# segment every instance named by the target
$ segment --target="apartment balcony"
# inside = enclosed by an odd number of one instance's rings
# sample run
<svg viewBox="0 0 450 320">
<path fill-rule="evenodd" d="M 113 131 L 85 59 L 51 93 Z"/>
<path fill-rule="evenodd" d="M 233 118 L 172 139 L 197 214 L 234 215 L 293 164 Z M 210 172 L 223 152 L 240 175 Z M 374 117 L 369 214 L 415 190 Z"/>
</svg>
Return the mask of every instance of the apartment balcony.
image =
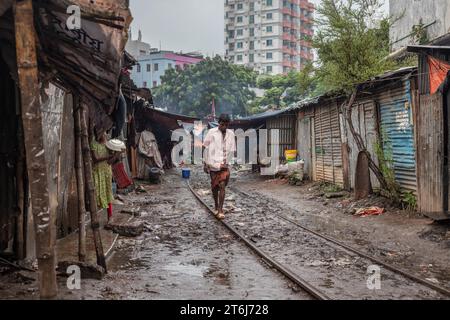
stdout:
<svg viewBox="0 0 450 320">
<path fill-rule="evenodd" d="M 308 1 L 306 0 L 300 0 L 300 1 L 299 5 L 301 9 L 308 9 Z"/>
<path fill-rule="evenodd" d="M 286 46 L 283 46 L 282 51 L 284 54 L 288 54 L 294 56 L 299 54 L 297 50 L 295 48 L 291 48 Z"/>
<path fill-rule="evenodd" d="M 301 50 L 300 55 L 303 59 L 309 60 L 313 60 L 314 58 L 313 52 L 312 54 L 310 51 L 310 53 L 302 51 Z"/>
<path fill-rule="evenodd" d="M 282 65 L 283 67 L 287 67 L 291 68 L 292 66 L 292 65 L 291 61 L 287 60 L 283 60 Z"/>
<path fill-rule="evenodd" d="M 310 28 L 300 27 L 300 32 L 303 34 L 310 35 L 308 36 L 313 36 L 314 34 L 314 32 L 312 28 Z"/>
<path fill-rule="evenodd" d="M 291 22 L 287 20 L 283 20 L 282 26 L 285 27 L 289 28 L 293 28 L 293 23 L 291 23 Z"/>
<path fill-rule="evenodd" d="M 283 33 L 282 37 L 282 41 L 283 40 L 294 42 L 298 42 L 298 36 L 289 34 L 290 33 Z"/>
<path fill-rule="evenodd" d="M 300 40 L 299 44 L 301 45 L 299 46 L 311 48 L 312 47 L 311 42 L 304 40 Z"/>
</svg>

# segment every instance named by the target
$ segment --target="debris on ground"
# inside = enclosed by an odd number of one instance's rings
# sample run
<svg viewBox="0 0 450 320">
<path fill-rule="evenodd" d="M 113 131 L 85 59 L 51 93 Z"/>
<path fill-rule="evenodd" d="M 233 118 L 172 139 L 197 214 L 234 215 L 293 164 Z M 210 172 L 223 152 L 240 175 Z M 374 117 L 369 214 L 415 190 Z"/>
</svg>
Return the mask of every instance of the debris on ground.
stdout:
<svg viewBox="0 0 450 320">
<path fill-rule="evenodd" d="M 105 227 L 105 229 L 110 230 L 122 236 L 129 237 L 135 237 L 140 235 L 144 232 L 145 226 L 144 222 L 140 220 L 134 220 L 134 221 L 123 223 L 115 223 L 114 221 L 110 221 Z"/>
<path fill-rule="evenodd" d="M 141 185 L 137 187 L 135 191 L 137 193 L 147 193 L 147 190 Z"/>
<path fill-rule="evenodd" d="M 204 190 L 200 190 L 196 192 L 201 196 L 209 195 L 212 193 L 210 192 L 212 191 L 208 190 L 202 189 Z"/>
<path fill-rule="evenodd" d="M 140 207 L 132 207 L 130 208 L 125 208 L 120 211 L 122 213 L 129 214 L 135 216 L 139 216 L 140 214 Z"/>
<path fill-rule="evenodd" d="M 384 208 L 376 207 L 371 207 L 367 208 L 358 208 L 354 214 L 356 216 L 363 217 L 375 215 L 379 215 L 384 213 L 385 211 L 385 209 Z"/>
<path fill-rule="evenodd" d="M 303 171 L 295 170 L 293 172 L 289 174 L 288 179 L 289 184 L 298 186 L 303 184 L 303 178 L 304 174 Z"/>
<path fill-rule="evenodd" d="M 333 192 L 327 193 L 326 192 L 325 197 L 329 199 L 336 198 L 342 198 L 348 195 L 347 192 L 342 191 L 340 192 Z"/>
</svg>

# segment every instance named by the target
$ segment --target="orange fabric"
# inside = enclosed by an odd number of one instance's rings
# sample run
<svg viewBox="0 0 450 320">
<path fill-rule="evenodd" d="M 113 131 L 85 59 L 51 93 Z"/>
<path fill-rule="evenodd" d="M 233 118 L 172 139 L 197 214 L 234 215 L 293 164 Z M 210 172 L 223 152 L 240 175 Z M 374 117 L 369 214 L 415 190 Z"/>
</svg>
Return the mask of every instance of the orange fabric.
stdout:
<svg viewBox="0 0 450 320">
<path fill-rule="evenodd" d="M 358 209 L 354 215 L 357 216 L 364 217 L 372 215 L 379 215 L 385 212 L 385 209 L 383 208 L 375 207 L 372 207 L 368 208 L 362 208 Z"/>
<path fill-rule="evenodd" d="M 438 59 L 428 56 L 429 71 L 430 79 L 430 91 L 431 95 L 436 93 L 438 89 L 445 80 L 449 71 L 450 71 L 450 64 L 442 61 Z"/>
</svg>

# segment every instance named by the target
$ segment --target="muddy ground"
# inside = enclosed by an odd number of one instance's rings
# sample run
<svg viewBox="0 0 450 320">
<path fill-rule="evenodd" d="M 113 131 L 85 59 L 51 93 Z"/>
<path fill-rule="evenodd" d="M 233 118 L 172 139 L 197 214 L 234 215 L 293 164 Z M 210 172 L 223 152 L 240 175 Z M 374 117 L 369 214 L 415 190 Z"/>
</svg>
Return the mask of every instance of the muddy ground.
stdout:
<svg viewBox="0 0 450 320">
<path fill-rule="evenodd" d="M 161 185 L 144 185 L 140 190 L 121 197 L 125 205 L 116 209 L 126 208 L 137 212 L 146 224 L 145 232 L 140 236 L 133 238 L 120 237 L 115 252 L 108 262 L 109 272 L 102 281 L 83 279 L 81 290 L 68 290 L 65 277 L 58 277 L 60 293 L 59 299 L 301 299 L 312 298 L 262 261 L 236 239 L 199 204 L 186 187 L 179 171 L 175 170 L 166 174 Z M 232 174 L 229 193 L 242 191 L 257 197 L 242 203 L 242 207 L 250 205 L 262 220 L 244 220 L 249 224 L 254 223 L 254 242 L 263 244 L 269 237 L 258 233 L 258 222 L 274 223 L 264 214 L 270 211 L 278 210 L 310 228 L 331 236 L 440 285 L 450 287 L 450 241 L 448 224 L 437 224 L 426 218 L 391 207 L 384 198 L 374 197 L 358 202 L 353 202 L 350 195 L 328 200 L 317 184 L 308 184 L 293 187 L 283 180 L 266 178 L 246 172 Z M 0 299 L 38 299 L 36 274 L 24 271 L 19 272 L 0 266 Z M 387 212 L 379 216 L 359 218 L 352 215 L 355 207 L 377 205 L 386 207 Z M 414 295 L 404 292 L 396 292 L 386 298 L 394 299 L 422 298 L 436 299 L 441 297 L 425 292 L 421 296 L 415 291 Z M 308 260 L 309 267 L 323 268 L 322 260 L 309 251 L 309 256 L 299 256 L 297 260 L 299 266 Z M 198 171 L 192 174 L 191 183 L 207 190 L 206 176 Z M 279 257 L 295 257 L 291 248 L 278 241 L 276 248 Z M 326 263 L 341 264 L 344 271 L 348 261 L 337 255 Z M 289 232 L 280 238 L 292 246 L 292 239 L 300 236 L 295 233 Z M 338 291 L 343 299 L 359 297 Z M 334 283 L 322 283 L 324 288 L 332 287 Z M 350 290 L 352 286 L 350 281 L 345 289 Z"/>
<path fill-rule="evenodd" d="M 402 210 L 392 205 L 388 199 L 373 195 L 366 199 L 354 202 L 350 193 L 343 193 L 342 197 L 329 199 L 319 183 L 306 183 L 300 186 L 292 186 L 286 180 L 278 179 L 269 179 L 253 174 L 243 173 L 235 180 L 234 187 L 239 190 L 265 197 L 286 207 L 286 214 L 307 227 L 335 238 L 396 266 L 400 267 L 434 283 L 450 288 L 450 225 L 448 221 L 440 222 L 435 222 L 417 213 L 406 210 Z M 382 215 L 362 217 L 353 216 L 356 208 L 378 206 L 387 210 Z"/>
<path fill-rule="evenodd" d="M 179 172 L 171 172 L 164 177 L 162 185 L 143 185 L 143 190 L 121 197 L 129 209 L 137 209 L 141 219 L 146 222 L 146 231 L 137 238 L 120 238 L 116 246 L 116 251 L 108 262 L 109 272 L 102 281 L 86 279 L 82 281 L 82 290 L 67 290 L 66 278 L 59 277 L 59 299 L 66 299 L 292 299 L 299 300 L 311 299 L 309 295 L 300 291 L 282 276 L 268 266 L 238 241 L 197 202 L 184 183 Z M 3 269 L 3 273 L 0 277 L 0 299 L 38 299 L 35 274 L 28 272 L 13 272 L 9 269 Z"/>
</svg>

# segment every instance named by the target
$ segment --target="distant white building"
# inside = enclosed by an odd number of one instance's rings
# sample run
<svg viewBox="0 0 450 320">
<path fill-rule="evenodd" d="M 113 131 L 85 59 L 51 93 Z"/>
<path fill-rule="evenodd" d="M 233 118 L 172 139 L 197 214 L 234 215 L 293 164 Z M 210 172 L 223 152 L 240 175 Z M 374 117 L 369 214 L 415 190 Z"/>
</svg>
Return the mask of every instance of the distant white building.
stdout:
<svg viewBox="0 0 450 320">
<path fill-rule="evenodd" d="M 141 56 L 145 56 L 150 54 L 153 51 L 150 44 L 143 42 L 142 41 L 142 33 L 139 29 L 138 35 L 138 39 L 137 40 L 133 40 L 131 31 L 130 29 L 128 42 L 127 42 L 125 50 L 129 53 L 136 59 L 137 59 Z"/>
<path fill-rule="evenodd" d="M 313 53 L 310 43 L 304 40 L 306 36 L 313 36 L 313 23 L 314 5 L 307 0 L 225 0 L 225 55 L 228 60 L 238 65 L 243 65 L 251 67 L 261 73 L 276 74 L 286 73 L 292 70 L 300 70 L 305 63 L 313 60 Z"/>
</svg>

